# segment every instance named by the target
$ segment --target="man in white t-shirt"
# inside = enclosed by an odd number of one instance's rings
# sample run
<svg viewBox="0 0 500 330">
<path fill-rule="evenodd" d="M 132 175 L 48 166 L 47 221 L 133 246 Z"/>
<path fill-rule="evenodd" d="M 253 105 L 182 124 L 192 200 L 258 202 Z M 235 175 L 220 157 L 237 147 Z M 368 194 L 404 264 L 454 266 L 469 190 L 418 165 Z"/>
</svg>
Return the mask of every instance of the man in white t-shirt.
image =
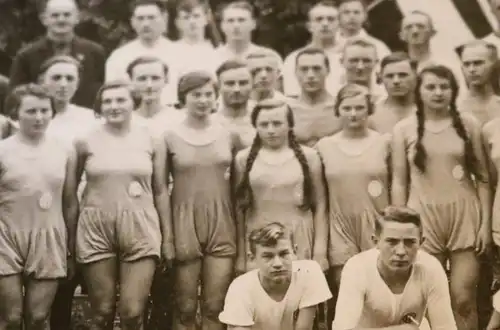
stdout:
<svg viewBox="0 0 500 330">
<path fill-rule="evenodd" d="M 301 330 L 312 329 L 317 305 L 326 301 L 332 297 L 325 278 L 319 264 L 311 260 L 295 260 L 293 237 L 280 223 L 272 223 L 262 228 L 254 230 L 249 236 L 251 256 L 258 268 L 236 278 L 230 286 L 226 296 L 224 310 L 219 316 L 220 321 L 228 326 L 228 330 Z"/>
<path fill-rule="evenodd" d="M 169 68 L 168 77 L 168 82 L 162 92 L 162 103 L 171 105 L 176 103 L 177 99 L 176 91 L 177 87 L 178 73 L 176 69 L 176 65 L 182 58 L 182 54 L 178 52 L 179 48 L 170 40 L 162 35 L 165 33 L 168 19 L 167 12 L 161 1 L 155 0 L 135 0 L 131 6 L 132 14 L 130 22 L 138 37 L 114 50 L 107 60 L 105 71 L 105 81 L 125 79 L 129 79 L 126 70 L 130 63 L 139 57 L 144 56 L 149 56 L 158 57 Z"/>
<path fill-rule="evenodd" d="M 409 208 L 388 206 L 382 213 L 382 217 L 375 223 L 374 241 L 377 247 L 361 253 L 353 257 L 346 263 L 342 274 L 334 321 L 332 330 L 418 330 L 421 322 L 426 316 L 432 330 L 457 330 L 452 310 L 447 278 L 444 269 L 438 260 L 420 249 L 423 238 L 422 226 L 420 215 Z"/>
<path fill-rule="evenodd" d="M 249 54 L 261 51 L 267 51 L 272 52 L 279 62 L 279 66 L 280 72 L 283 64 L 281 56 L 274 50 L 270 48 L 258 45 L 252 42 L 252 33 L 256 27 L 256 21 L 254 15 L 254 8 L 248 1 L 234 1 L 225 5 L 221 11 L 221 20 L 220 27 L 225 38 L 225 44 L 219 46 L 215 51 L 217 59 L 217 67 L 228 60 L 234 60 L 245 61 Z"/>
</svg>

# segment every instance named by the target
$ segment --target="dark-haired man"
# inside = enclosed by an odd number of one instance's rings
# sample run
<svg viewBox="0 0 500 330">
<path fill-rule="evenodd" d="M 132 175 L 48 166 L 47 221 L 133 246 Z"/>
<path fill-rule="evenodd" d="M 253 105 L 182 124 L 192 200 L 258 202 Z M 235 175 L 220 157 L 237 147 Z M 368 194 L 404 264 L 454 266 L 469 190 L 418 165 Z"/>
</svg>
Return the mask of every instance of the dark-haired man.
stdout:
<svg viewBox="0 0 500 330">
<path fill-rule="evenodd" d="M 42 63 L 56 55 L 70 55 L 79 61 L 82 69 L 78 88 L 72 102 L 79 106 L 92 108 L 97 91 L 104 81 L 105 52 L 103 47 L 91 41 L 75 35 L 75 28 L 79 21 L 79 11 L 75 0 L 48 0 L 40 12 L 40 18 L 47 31 L 45 36 L 21 49 L 16 55 L 11 68 L 9 89 L 12 89 L 20 84 L 33 83 L 37 82 Z"/>
<path fill-rule="evenodd" d="M 460 111 L 468 112 L 475 116 L 483 125 L 491 120 L 500 116 L 500 97 L 495 95 L 494 86 L 494 79 L 499 79 L 496 72 L 494 72 L 498 59 L 498 51 L 495 45 L 482 40 L 475 40 L 458 48 L 458 52 L 462 63 L 462 68 L 468 87 L 467 91 L 464 91 L 464 97 L 458 106 Z"/>
<path fill-rule="evenodd" d="M 129 80 L 126 70 L 129 64 L 139 57 L 144 56 L 153 56 L 159 58 L 168 68 L 168 75 L 166 83 L 162 93 L 162 103 L 166 105 L 172 105 L 176 103 L 177 99 L 177 94 L 178 64 L 182 57 L 182 53 L 178 52 L 179 48 L 170 40 L 163 35 L 165 34 L 168 20 L 168 14 L 162 2 L 158 0 L 134 0 L 131 5 L 131 25 L 137 36 L 137 38 L 129 42 L 114 50 L 107 60 L 105 77 L 106 81 L 122 79 Z"/>
<path fill-rule="evenodd" d="M 420 215 L 409 208 L 388 206 L 383 212 L 380 219 L 376 222 L 374 238 L 376 248 L 361 253 L 351 258 L 345 265 L 341 279 L 333 330 L 418 330 L 423 318 L 427 317 L 432 330 L 457 330 L 452 310 L 447 278 L 444 270 L 438 259 L 419 249 L 424 239 Z"/>
<path fill-rule="evenodd" d="M 220 101 L 220 105 L 217 112 L 214 116 L 233 132 L 239 135 L 241 142 L 246 146 L 250 146 L 255 136 L 255 129 L 251 122 L 250 115 L 253 105 L 249 102 L 252 89 L 253 81 L 251 73 L 246 64 L 241 61 L 230 60 L 223 63 L 216 71 L 219 85 Z"/>
<path fill-rule="evenodd" d="M 394 127 L 398 122 L 412 114 L 417 110 L 414 101 L 414 91 L 416 83 L 416 72 L 415 67 L 406 53 L 400 52 L 395 52 L 383 58 L 380 64 L 381 71 L 379 77 L 385 88 L 387 96 L 375 104 L 375 110 L 370 119 L 371 124 L 374 129 L 383 134 L 387 133 L 391 133 Z"/>
<path fill-rule="evenodd" d="M 297 330 L 312 330 L 317 305 L 326 301 L 332 296 L 320 266 L 315 261 L 307 260 L 295 261 L 295 250 L 293 237 L 281 223 L 272 223 L 262 228 L 252 231 L 249 237 L 251 257 L 257 266 L 257 268 L 235 279 L 231 285 L 226 296 L 224 309 L 219 317 L 220 321 L 228 326 L 228 330 L 266 330 L 270 329 Z"/>
</svg>

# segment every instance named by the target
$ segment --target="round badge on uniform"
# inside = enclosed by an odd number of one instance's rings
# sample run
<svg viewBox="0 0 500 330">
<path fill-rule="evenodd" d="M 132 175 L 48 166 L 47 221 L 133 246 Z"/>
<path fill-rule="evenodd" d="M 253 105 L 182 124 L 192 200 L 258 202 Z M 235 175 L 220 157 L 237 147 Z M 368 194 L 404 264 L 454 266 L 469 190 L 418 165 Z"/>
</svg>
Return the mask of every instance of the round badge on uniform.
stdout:
<svg viewBox="0 0 500 330">
<path fill-rule="evenodd" d="M 51 207 L 52 203 L 52 195 L 48 192 L 44 192 L 40 197 L 38 203 L 39 201 L 39 207 L 44 210 L 48 210 Z"/>
<path fill-rule="evenodd" d="M 453 177 L 457 180 L 462 180 L 465 174 L 463 169 L 461 165 L 457 165 L 453 168 L 452 173 Z"/>
<path fill-rule="evenodd" d="M 130 196 L 133 197 L 140 197 L 142 194 L 142 188 L 139 182 L 135 181 L 130 183 L 128 191 Z"/>
<path fill-rule="evenodd" d="M 383 190 L 383 187 L 380 181 L 376 180 L 372 180 L 368 185 L 368 192 L 370 196 L 374 197 L 378 197 L 382 194 Z"/>
</svg>

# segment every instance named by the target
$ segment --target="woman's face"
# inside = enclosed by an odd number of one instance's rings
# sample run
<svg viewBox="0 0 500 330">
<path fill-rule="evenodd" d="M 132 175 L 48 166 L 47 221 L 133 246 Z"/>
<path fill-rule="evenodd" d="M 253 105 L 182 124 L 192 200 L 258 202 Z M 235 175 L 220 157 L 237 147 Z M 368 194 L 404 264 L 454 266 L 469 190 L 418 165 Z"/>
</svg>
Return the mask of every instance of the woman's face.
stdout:
<svg viewBox="0 0 500 330">
<path fill-rule="evenodd" d="M 130 90 L 126 87 L 117 87 L 104 90 L 101 96 L 101 114 L 107 123 L 112 124 L 121 124 L 130 120 L 134 105 L 133 99 Z"/>
<path fill-rule="evenodd" d="M 60 102 L 69 103 L 77 91 L 79 80 L 79 75 L 78 68 L 75 64 L 69 63 L 56 63 L 47 70 L 42 77 L 42 83 L 49 91 L 56 102 Z"/>
<path fill-rule="evenodd" d="M 20 131 L 29 136 L 39 136 L 44 134 L 53 116 L 53 111 L 51 102 L 49 98 L 42 98 L 32 95 L 27 95 L 23 97 L 18 109 L 18 120 Z"/>
<path fill-rule="evenodd" d="M 179 32 L 181 38 L 188 36 L 192 36 L 203 35 L 208 22 L 207 14 L 205 8 L 202 6 L 196 6 L 190 11 L 179 10 L 176 20 L 176 26 Z"/>
<path fill-rule="evenodd" d="M 287 107 L 285 106 L 269 109 L 264 109 L 260 111 L 255 124 L 257 133 L 261 140 L 263 145 L 272 148 L 277 148 L 281 147 L 286 143 L 290 128 L 287 118 Z"/>
<path fill-rule="evenodd" d="M 340 103 L 338 111 L 339 116 L 343 123 L 343 127 L 349 129 L 355 129 L 367 126 L 367 119 L 369 115 L 369 108 L 366 94 L 360 94 L 355 96 L 346 98 Z"/>
<path fill-rule="evenodd" d="M 424 106 L 429 109 L 435 110 L 448 109 L 452 99 L 452 89 L 450 81 L 448 79 L 439 77 L 433 73 L 424 73 L 422 77 L 422 82 L 420 87 L 418 91 L 422 100 Z"/>
<path fill-rule="evenodd" d="M 166 83 L 165 69 L 161 62 L 153 62 L 149 63 L 143 63 L 135 66 L 132 71 L 132 80 L 135 90 L 141 98 L 143 102 L 152 102 L 160 99 L 163 88 Z"/>
<path fill-rule="evenodd" d="M 198 88 L 194 89 L 186 94 L 185 103 L 186 108 L 189 115 L 200 118 L 209 116 L 212 112 L 215 107 L 216 99 L 216 93 L 214 84 L 211 82 L 209 82 L 204 85 Z"/>
</svg>

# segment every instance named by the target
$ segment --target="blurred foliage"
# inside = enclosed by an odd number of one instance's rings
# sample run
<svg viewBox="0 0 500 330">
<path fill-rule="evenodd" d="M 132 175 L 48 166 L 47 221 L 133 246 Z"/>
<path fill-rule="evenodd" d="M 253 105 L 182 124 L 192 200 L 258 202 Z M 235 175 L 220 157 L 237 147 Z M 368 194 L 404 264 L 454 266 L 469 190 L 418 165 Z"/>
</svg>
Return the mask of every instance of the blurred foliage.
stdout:
<svg viewBox="0 0 500 330">
<path fill-rule="evenodd" d="M 251 0 L 250 2 L 255 6 L 258 19 L 258 27 L 255 33 L 255 41 L 260 44 L 271 46 L 281 53 L 285 54 L 304 44 L 309 37 L 304 25 L 305 15 L 310 7 L 317 0 Z M 130 0 L 79 0 L 79 4 L 82 10 L 81 23 L 77 28 L 78 34 L 102 44 L 108 52 L 112 50 L 122 43 L 130 40 L 134 36 L 129 24 L 129 6 Z M 38 14 L 39 0 L 0 0 L 0 46 L 12 55 L 25 43 L 32 41 L 44 33 L 44 29 L 39 20 Z M 229 0 L 210 0 L 211 7 L 215 13 L 214 18 L 218 22 L 218 9 L 223 5 L 229 2 Z M 171 13 L 175 0 L 164 0 Z M 175 32 L 170 21 L 169 36 L 175 38 Z"/>
</svg>

